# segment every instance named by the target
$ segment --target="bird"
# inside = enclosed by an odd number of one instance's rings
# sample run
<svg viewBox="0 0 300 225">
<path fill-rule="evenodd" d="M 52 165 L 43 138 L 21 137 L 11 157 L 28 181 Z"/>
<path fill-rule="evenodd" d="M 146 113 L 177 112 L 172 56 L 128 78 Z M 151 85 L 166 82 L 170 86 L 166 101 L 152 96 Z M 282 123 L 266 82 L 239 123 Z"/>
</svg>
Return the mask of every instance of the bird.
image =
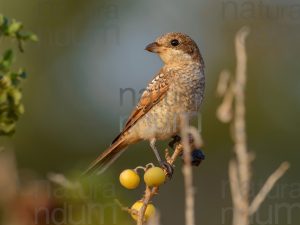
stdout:
<svg viewBox="0 0 300 225">
<path fill-rule="evenodd" d="M 173 167 L 162 159 L 156 147 L 156 141 L 165 140 L 174 137 L 180 134 L 180 115 L 196 115 L 200 109 L 204 95 L 205 86 L 204 61 L 196 42 L 189 35 L 179 32 L 170 32 L 157 37 L 154 42 L 147 45 L 145 49 L 150 52 L 155 53 L 161 58 L 163 65 L 153 79 L 148 83 L 147 87 L 141 96 L 138 103 L 130 115 L 123 129 L 113 141 L 111 145 L 92 162 L 83 174 L 90 174 L 96 171 L 98 174 L 104 171 L 131 145 L 141 141 L 148 141 L 161 167 L 165 168 L 168 173 L 172 173 Z"/>
</svg>

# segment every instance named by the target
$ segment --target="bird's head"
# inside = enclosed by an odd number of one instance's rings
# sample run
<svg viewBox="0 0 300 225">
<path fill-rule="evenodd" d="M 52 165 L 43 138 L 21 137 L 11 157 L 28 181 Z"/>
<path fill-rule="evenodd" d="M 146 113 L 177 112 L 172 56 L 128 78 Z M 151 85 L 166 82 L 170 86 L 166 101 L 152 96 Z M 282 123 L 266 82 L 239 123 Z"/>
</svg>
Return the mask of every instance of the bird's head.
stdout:
<svg viewBox="0 0 300 225">
<path fill-rule="evenodd" d="M 157 53 L 165 64 L 183 63 L 192 62 L 197 62 L 202 63 L 202 58 L 198 47 L 196 43 L 187 35 L 182 33 L 176 32 L 167 33 L 159 37 L 152 43 L 146 46 L 145 50 L 155 53 Z"/>
</svg>

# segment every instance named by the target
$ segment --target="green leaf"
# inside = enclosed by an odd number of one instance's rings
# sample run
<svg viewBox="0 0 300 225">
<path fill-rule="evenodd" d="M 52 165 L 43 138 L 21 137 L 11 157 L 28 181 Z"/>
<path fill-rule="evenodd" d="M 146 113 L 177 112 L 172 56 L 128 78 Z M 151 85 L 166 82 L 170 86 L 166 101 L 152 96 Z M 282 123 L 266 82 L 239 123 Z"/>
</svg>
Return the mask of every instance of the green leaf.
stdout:
<svg viewBox="0 0 300 225">
<path fill-rule="evenodd" d="M 22 97 L 22 92 L 21 94 L 20 90 L 16 89 L 11 89 L 13 90 L 10 90 L 9 94 L 12 99 L 14 103 L 14 105 L 19 105 L 21 101 Z"/>
<path fill-rule="evenodd" d="M 1 32 L 5 34 L 7 30 L 9 22 L 7 18 L 3 16 L 1 17 L 0 32 Z"/>
<path fill-rule="evenodd" d="M 16 109 L 16 114 L 19 116 L 23 115 L 25 111 L 24 106 L 25 105 L 21 104 L 17 106 Z"/>
<path fill-rule="evenodd" d="M 4 92 L 0 94 L 0 105 L 5 104 L 7 101 L 7 94 L 8 93 Z"/>
<path fill-rule="evenodd" d="M 22 40 L 26 41 L 30 40 L 29 41 L 37 42 L 38 40 L 38 39 L 37 35 L 34 34 L 30 32 L 23 33 L 25 32 L 19 32 L 17 37 Z"/>
<path fill-rule="evenodd" d="M 27 78 L 27 74 L 24 70 L 20 70 L 22 71 L 19 71 L 19 76 L 24 79 Z"/>
<path fill-rule="evenodd" d="M 10 49 L 6 51 L 3 56 L 3 60 L 11 62 L 13 61 L 13 56 L 14 58 L 13 51 Z"/>
<path fill-rule="evenodd" d="M 11 86 L 11 79 L 7 76 L 5 76 L 1 78 L 0 83 L 0 87 L 4 89 L 5 87 L 6 89 Z"/>
<path fill-rule="evenodd" d="M 10 49 L 5 51 L 0 59 L 0 136 L 5 135 L 12 135 L 15 131 L 16 124 L 19 119 L 24 113 L 24 107 L 22 101 L 22 96 L 21 83 L 23 79 L 27 76 L 26 72 L 21 68 L 15 72 L 11 68 L 13 64 L 15 56 L 13 51 L 14 50 Z M 10 20 L 1 14 L 0 15 L 0 36 L 5 36 L 6 38 L 16 40 L 19 48 L 22 53 L 24 47 L 21 45 L 27 41 L 38 41 L 38 37 L 34 33 L 28 32 L 24 32 L 22 23 L 15 20 Z"/>
<path fill-rule="evenodd" d="M 6 135 L 10 135 L 14 133 L 15 127 L 15 123 L 0 123 L 0 136 L 1 134 L 2 133 Z"/>
<path fill-rule="evenodd" d="M 7 30 L 7 33 L 11 35 L 11 34 L 15 34 L 17 32 L 23 27 L 22 23 L 18 22 L 14 20 L 13 20 L 11 24 L 9 26 Z"/>
<path fill-rule="evenodd" d="M 38 36 L 34 34 L 30 34 L 29 39 L 30 41 L 37 42 L 38 40 Z"/>
<path fill-rule="evenodd" d="M 10 68 L 13 62 L 14 56 L 14 55 L 12 50 L 10 49 L 8 50 L 3 54 L 2 61 L 0 63 L 0 69 L 4 70 L 4 71 L 8 69 L 9 69 L 9 66 Z"/>
<path fill-rule="evenodd" d="M 1 27 L 4 22 L 4 17 L 1 13 L 0 16 L 0 25 Z"/>
</svg>

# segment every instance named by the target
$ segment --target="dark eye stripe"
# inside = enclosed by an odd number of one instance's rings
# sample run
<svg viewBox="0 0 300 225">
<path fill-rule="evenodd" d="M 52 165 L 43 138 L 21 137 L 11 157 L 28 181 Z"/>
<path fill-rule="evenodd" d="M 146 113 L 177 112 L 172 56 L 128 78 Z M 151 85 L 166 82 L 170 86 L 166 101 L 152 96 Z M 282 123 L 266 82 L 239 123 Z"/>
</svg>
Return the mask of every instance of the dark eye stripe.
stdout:
<svg viewBox="0 0 300 225">
<path fill-rule="evenodd" d="M 172 46 L 178 46 L 179 45 L 179 41 L 176 39 L 172 39 L 174 40 L 170 40 L 172 41 L 170 42 Z"/>
</svg>

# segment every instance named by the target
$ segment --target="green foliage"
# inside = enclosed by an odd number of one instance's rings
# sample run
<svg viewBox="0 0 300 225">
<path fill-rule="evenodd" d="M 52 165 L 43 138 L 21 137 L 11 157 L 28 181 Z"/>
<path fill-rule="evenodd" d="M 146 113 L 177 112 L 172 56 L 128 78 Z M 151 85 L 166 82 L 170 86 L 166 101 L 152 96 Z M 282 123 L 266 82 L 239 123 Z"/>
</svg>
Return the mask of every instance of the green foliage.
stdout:
<svg viewBox="0 0 300 225">
<path fill-rule="evenodd" d="M 15 71 L 12 68 L 15 59 L 13 49 L 6 49 L 0 59 L 0 135 L 12 135 L 15 130 L 16 123 L 20 117 L 24 112 L 24 107 L 22 103 L 22 96 L 21 83 L 27 77 L 25 70 L 20 68 Z M 23 43 L 27 41 L 37 41 L 38 39 L 36 35 L 32 33 L 23 31 L 23 24 L 15 20 L 10 20 L 2 15 L 0 13 L 0 38 L 7 38 L 12 39 L 17 41 L 19 50 L 21 52 L 23 52 Z"/>
</svg>

